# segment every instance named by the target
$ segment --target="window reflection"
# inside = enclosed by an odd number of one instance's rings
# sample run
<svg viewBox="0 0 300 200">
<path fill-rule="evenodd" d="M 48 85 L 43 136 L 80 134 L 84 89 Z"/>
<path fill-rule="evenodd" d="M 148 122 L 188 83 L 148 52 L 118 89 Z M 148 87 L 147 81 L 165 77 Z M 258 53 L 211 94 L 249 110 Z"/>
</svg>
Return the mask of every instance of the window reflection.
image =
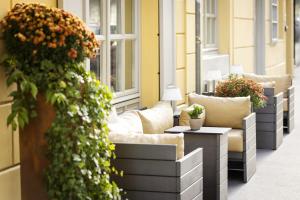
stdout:
<svg viewBox="0 0 300 200">
<path fill-rule="evenodd" d="M 110 3 L 110 30 L 112 34 L 117 34 L 121 32 L 120 30 L 121 16 L 121 0 L 111 0 Z"/>
<path fill-rule="evenodd" d="M 90 0 L 89 11 L 89 26 L 93 32 L 97 35 L 98 35 L 102 34 L 101 25 L 101 8 L 102 8 L 101 4 L 101 0 Z"/>
<path fill-rule="evenodd" d="M 111 80 L 111 87 L 114 92 L 118 92 L 121 91 L 121 84 L 122 80 L 121 79 L 122 75 L 121 66 L 121 41 L 111 41 Z"/>
</svg>

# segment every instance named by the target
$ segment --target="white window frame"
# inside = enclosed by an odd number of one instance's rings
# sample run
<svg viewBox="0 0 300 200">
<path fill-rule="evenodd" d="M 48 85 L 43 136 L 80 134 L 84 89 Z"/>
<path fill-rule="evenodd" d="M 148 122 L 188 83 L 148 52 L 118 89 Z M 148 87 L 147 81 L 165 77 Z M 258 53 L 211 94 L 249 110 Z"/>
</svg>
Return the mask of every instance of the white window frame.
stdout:
<svg viewBox="0 0 300 200">
<path fill-rule="evenodd" d="M 270 33 L 271 43 L 276 43 L 278 41 L 279 35 L 279 5 L 278 0 L 270 0 Z M 274 12 L 274 7 L 276 11 L 276 15 Z M 275 33 L 274 30 L 274 26 L 275 28 Z"/>
<path fill-rule="evenodd" d="M 204 7 L 204 38 L 203 42 L 204 50 L 205 52 L 216 51 L 217 51 L 218 48 L 217 43 L 218 43 L 217 36 L 217 6 L 218 0 L 205 0 Z M 213 12 L 211 8 L 209 13 L 208 14 L 207 8 L 208 4 L 206 3 L 209 1 L 215 1 L 214 2 L 214 7 L 215 5 L 214 12 Z M 215 26 L 213 27 L 207 28 L 207 23 L 208 19 L 214 20 L 215 22 Z M 215 43 L 208 44 L 208 37 L 212 37 L 215 42 Z M 210 2 L 210 6 L 211 5 L 213 4 Z"/>
<path fill-rule="evenodd" d="M 121 0 L 121 19 L 120 26 L 121 34 L 110 34 L 110 0 L 98 0 L 102 2 L 101 11 L 102 18 L 101 25 L 102 35 L 96 35 L 97 40 L 101 43 L 100 55 L 101 69 L 102 73 L 100 78 L 103 83 L 107 84 L 110 89 L 112 89 L 111 84 L 111 67 L 110 63 L 111 59 L 110 55 L 111 49 L 110 45 L 111 41 L 121 41 L 121 68 L 121 78 L 120 91 L 114 93 L 114 98 L 112 102 L 114 104 L 121 102 L 130 100 L 135 98 L 139 98 L 140 94 L 140 82 L 139 78 L 140 68 L 140 51 L 139 20 L 140 16 L 139 9 L 139 0 L 133 0 L 134 5 L 133 9 L 135 14 L 133 22 L 133 34 L 125 34 L 125 0 Z M 133 77 L 132 89 L 125 90 L 125 41 L 132 40 L 133 42 L 133 70 L 132 79 Z M 86 23 L 89 24 L 89 0 L 85 0 L 85 13 Z M 90 63 L 88 59 L 87 64 L 87 71 L 90 67 Z"/>
</svg>

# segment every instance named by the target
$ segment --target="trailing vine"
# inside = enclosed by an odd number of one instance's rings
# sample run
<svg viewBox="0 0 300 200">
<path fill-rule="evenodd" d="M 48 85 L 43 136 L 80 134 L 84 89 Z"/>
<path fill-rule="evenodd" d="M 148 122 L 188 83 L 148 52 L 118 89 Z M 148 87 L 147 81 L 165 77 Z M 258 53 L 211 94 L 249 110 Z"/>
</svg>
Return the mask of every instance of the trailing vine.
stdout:
<svg viewBox="0 0 300 200">
<path fill-rule="evenodd" d="M 8 55 L 2 61 L 6 73 L 8 86 L 16 84 L 18 89 L 10 94 L 13 98 L 12 111 L 6 122 L 16 129 L 18 125 L 21 129 L 29 123 L 31 118 L 37 117 L 35 106 L 39 95 L 45 96 L 47 101 L 55 108 L 55 118 L 46 134 L 48 146 L 48 155 L 49 165 L 46 170 L 45 177 L 49 199 L 59 199 L 64 200 L 68 199 L 81 200 L 85 199 L 90 200 L 120 199 L 120 191 L 116 184 L 110 180 L 110 174 L 116 171 L 110 164 L 110 159 L 114 157 L 114 146 L 108 139 L 108 130 L 106 122 L 111 106 L 110 102 L 112 98 L 110 91 L 96 79 L 94 74 L 85 71 L 82 61 L 85 57 L 93 55 L 93 50 L 98 45 L 93 34 L 87 30 L 80 20 L 60 9 L 52 9 L 36 4 L 17 4 L 0 22 Z"/>
</svg>

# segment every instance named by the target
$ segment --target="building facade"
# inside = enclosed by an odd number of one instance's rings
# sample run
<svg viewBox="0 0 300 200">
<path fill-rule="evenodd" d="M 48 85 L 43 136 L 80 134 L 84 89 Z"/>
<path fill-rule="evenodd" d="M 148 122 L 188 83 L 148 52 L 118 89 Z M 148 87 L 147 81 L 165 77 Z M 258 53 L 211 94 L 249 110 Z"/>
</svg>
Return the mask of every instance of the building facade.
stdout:
<svg viewBox="0 0 300 200">
<path fill-rule="evenodd" d="M 210 71 L 219 71 L 224 75 L 231 72 L 231 65 L 240 65 L 245 72 L 252 72 L 260 74 L 293 74 L 294 62 L 293 15 L 293 0 L 143 0 L 8 0 L 0 2 L 0 18 L 4 16 L 9 9 L 19 2 L 34 2 L 43 3 L 49 6 L 63 8 L 72 12 L 84 20 L 95 33 L 101 45 L 96 58 L 86 61 L 87 70 L 95 71 L 97 76 L 103 83 L 108 85 L 115 94 L 114 103 L 120 112 L 125 110 L 152 106 L 161 99 L 164 90 L 171 84 L 179 87 L 184 98 L 177 102 L 178 107 L 187 103 L 187 94 L 194 92 L 199 92 L 203 90 L 205 80 L 209 79 Z M 20 199 L 20 182 L 18 136 L 18 132 L 12 132 L 11 128 L 6 126 L 6 119 L 11 108 L 11 99 L 6 96 L 16 87 L 6 88 L 4 71 L 0 67 L 0 199 Z M 4 53 L 3 43 L 0 38 L 0 56 Z"/>
</svg>

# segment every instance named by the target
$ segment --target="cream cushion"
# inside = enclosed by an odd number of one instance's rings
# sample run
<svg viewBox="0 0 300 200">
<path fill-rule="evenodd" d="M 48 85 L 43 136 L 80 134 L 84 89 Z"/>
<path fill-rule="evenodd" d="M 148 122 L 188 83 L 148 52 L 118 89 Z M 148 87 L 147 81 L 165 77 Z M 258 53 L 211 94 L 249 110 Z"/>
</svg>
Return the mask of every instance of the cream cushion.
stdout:
<svg viewBox="0 0 300 200">
<path fill-rule="evenodd" d="M 284 98 L 283 101 L 283 111 L 289 111 L 288 106 L 288 98 Z"/>
<path fill-rule="evenodd" d="M 176 145 L 176 155 L 177 159 L 180 159 L 184 157 L 184 136 L 182 133 L 178 134 L 128 134 L 125 136 L 124 134 L 114 133 L 110 133 L 109 136 L 110 141 L 114 143 L 120 143 L 141 144 L 163 144 Z"/>
<path fill-rule="evenodd" d="M 195 94 L 189 94 L 189 103 L 194 104 L 196 103 L 204 106 L 206 114 L 205 121 L 204 125 L 214 127 L 228 127 L 238 129 L 243 129 L 243 119 L 251 113 L 251 104 L 250 97 L 221 97 L 207 96 Z"/>
<path fill-rule="evenodd" d="M 243 130 L 239 129 L 232 129 L 228 134 L 228 151 L 231 152 L 243 152 Z"/>
<path fill-rule="evenodd" d="M 245 73 L 244 75 L 243 73 L 244 78 L 252 80 L 258 82 L 267 82 L 274 81 L 275 83 L 275 94 L 282 92 L 286 95 L 288 88 L 291 86 L 292 80 L 290 75 L 275 76 L 263 75 L 250 74 Z"/>
<path fill-rule="evenodd" d="M 138 112 L 139 115 L 142 122 L 143 130 L 144 134 L 160 134 L 164 133 L 165 130 L 170 128 L 173 127 L 173 110 L 169 102 L 159 102 L 153 107 L 152 108 L 141 111 Z"/>
<path fill-rule="evenodd" d="M 187 108 L 182 110 L 180 114 L 179 123 L 180 126 L 190 126 L 189 119 L 190 121 L 190 117 L 188 113 L 190 111 L 193 109 L 194 105 L 201 106 L 203 109 L 203 111 L 201 115 L 200 114 L 200 119 L 201 117 L 204 121 L 205 119 L 205 109 L 202 105 L 196 104 L 194 104 L 192 105 Z"/>
<path fill-rule="evenodd" d="M 137 111 L 127 111 L 119 116 L 113 111 L 110 115 L 108 122 L 108 126 L 110 133 L 119 133 L 126 134 L 130 133 L 143 134 L 143 128 L 142 123 L 138 114 Z"/>
</svg>

